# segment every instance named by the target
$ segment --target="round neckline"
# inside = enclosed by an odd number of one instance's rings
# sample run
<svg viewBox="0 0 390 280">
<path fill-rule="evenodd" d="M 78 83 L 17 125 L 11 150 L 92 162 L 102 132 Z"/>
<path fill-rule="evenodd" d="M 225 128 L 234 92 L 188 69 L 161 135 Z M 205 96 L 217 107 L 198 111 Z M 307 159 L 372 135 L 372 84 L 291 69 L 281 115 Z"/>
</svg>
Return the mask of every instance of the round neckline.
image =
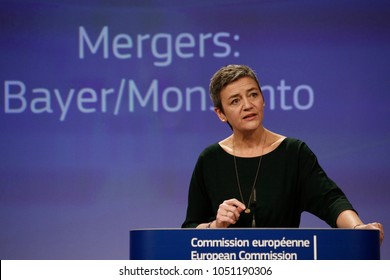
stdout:
<svg viewBox="0 0 390 280">
<path fill-rule="evenodd" d="M 235 156 L 238 159 L 257 159 L 263 156 L 267 156 L 277 151 L 285 142 L 288 137 L 285 137 L 276 148 L 271 151 L 260 156 L 249 157 Z M 222 147 L 219 143 L 217 143 L 218 147 L 226 154 L 232 157 L 234 157 L 234 155 L 228 152 L 224 149 Z"/>
</svg>

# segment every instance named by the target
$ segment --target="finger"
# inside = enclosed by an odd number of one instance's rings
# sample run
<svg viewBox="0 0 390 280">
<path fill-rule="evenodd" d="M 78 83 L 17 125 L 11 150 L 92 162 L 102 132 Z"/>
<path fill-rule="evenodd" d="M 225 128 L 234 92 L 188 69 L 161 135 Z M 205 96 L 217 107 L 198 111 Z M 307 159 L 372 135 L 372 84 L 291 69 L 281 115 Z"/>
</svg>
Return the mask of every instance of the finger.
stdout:
<svg viewBox="0 0 390 280">
<path fill-rule="evenodd" d="M 232 218 L 232 219 L 237 220 L 240 216 L 241 210 L 242 212 L 241 208 L 238 207 L 234 205 L 229 205 L 229 204 L 224 202 L 224 203 L 220 205 L 221 212 L 222 210 L 226 212 L 224 212 L 220 213 L 222 214 Z"/>
<path fill-rule="evenodd" d="M 383 230 L 383 228 L 382 224 L 378 222 L 373 222 L 375 223 L 370 223 L 370 225 L 371 225 L 375 228 L 380 229 L 378 230 Z"/>
<path fill-rule="evenodd" d="M 245 204 L 234 198 L 232 199 L 231 199 L 224 201 L 226 204 L 234 206 L 238 208 L 240 212 L 246 209 L 246 208 Z"/>
<path fill-rule="evenodd" d="M 246 208 L 244 204 L 236 199 L 235 199 L 224 200 L 223 205 L 224 209 L 225 209 L 234 213 L 236 217 L 236 219 L 238 219 L 241 212 L 245 210 Z"/>
<path fill-rule="evenodd" d="M 374 226 L 378 229 L 380 230 L 380 236 L 381 242 L 384 238 L 384 231 L 383 227 L 381 223 L 376 222 Z"/>
<path fill-rule="evenodd" d="M 235 206 L 226 205 L 225 203 L 222 203 L 218 209 L 217 214 L 217 222 L 221 223 L 225 223 L 234 224 L 236 223 L 240 215 Z"/>
<path fill-rule="evenodd" d="M 239 215 L 235 207 L 232 206 L 228 207 L 224 207 L 223 205 L 218 209 L 217 216 L 224 220 L 235 221 L 238 219 Z M 233 208 L 230 208 L 231 207 Z"/>
<path fill-rule="evenodd" d="M 384 238 L 384 232 L 382 224 L 377 222 L 373 222 L 375 223 L 371 223 L 367 224 L 367 227 L 370 228 L 375 229 L 380 231 L 380 241 L 381 245 Z"/>
<path fill-rule="evenodd" d="M 236 222 L 236 220 L 231 217 L 228 215 L 227 215 L 228 212 L 225 213 L 227 214 L 222 214 L 222 211 L 217 214 L 217 223 L 219 224 L 223 224 L 225 228 L 231 224 L 235 224 Z"/>
</svg>

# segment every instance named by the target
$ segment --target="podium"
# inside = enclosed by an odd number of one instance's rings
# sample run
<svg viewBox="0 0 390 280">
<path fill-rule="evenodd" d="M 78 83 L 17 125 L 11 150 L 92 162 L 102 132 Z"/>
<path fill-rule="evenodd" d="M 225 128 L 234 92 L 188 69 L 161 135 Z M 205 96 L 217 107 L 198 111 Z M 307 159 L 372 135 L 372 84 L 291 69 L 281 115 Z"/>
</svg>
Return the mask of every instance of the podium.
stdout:
<svg viewBox="0 0 390 280">
<path fill-rule="evenodd" d="M 249 228 L 247 229 L 139 229 L 130 231 L 130 260 L 137 260 L 380 260 L 379 230 L 335 229 L 269 229 Z"/>
</svg>

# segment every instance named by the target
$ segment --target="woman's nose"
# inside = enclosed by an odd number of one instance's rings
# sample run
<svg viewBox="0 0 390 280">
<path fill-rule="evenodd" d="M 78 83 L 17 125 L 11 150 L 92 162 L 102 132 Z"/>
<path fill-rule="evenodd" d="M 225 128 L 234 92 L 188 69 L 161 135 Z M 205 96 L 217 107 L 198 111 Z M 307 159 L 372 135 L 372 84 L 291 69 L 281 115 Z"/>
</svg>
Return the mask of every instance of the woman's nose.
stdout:
<svg viewBox="0 0 390 280">
<path fill-rule="evenodd" d="M 243 108 L 244 110 L 248 110 L 248 109 L 252 108 L 252 104 L 248 98 L 244 98 L 243 101 Z"/>
</svg>

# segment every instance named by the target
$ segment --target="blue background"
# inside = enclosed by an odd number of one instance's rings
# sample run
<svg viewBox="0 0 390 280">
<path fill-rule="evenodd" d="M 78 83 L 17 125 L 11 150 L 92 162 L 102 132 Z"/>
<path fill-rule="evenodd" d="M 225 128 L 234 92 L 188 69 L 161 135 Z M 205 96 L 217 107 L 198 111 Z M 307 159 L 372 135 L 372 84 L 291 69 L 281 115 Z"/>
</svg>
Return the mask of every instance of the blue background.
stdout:
<svg viewBox="0 0 390 280">
<path fill-rule="evenodd" d="M 388 1 L 165 1 L 57 1 L 18 0 L 0 2 L 0 79 L 1 83 L 0 118 L 0 259 L 128 259 L 129 230 L 140 228 L 176 228 L 181 226 L 186 212 L 188 184 L 197 156 L 205 146 L 223 139 L 231 133 L 230 129 L 219 121 L 211 109 L 210 99 L 202 100 L 212 74 L 223 65 L 234 63 L 250 65 L 257 72 L 266 98 L 265 125 L 270 130 L 305 141 L 316 154 L 323 167 L 345 192 L 365 222 L 381 221 L 385 228 L 390 228 L 389 183 L 390 51 L 390 5 Z M 79 27 L 84 28 L 91 41 L 95 42 L 105 26 L 108 31 L 108 58 L 103 57 L 102 46 L 94 53 L 86 49 L 84 58 L 80 57 Z M 155 91 L 156 103 L 150 98 L 143 107 L 139 99 L 135 99 L 133 111 L 129 111 L 129 85 L 131 80 L 144 99 L 154 82 L 158 85 Z M 121 56 L 132 55 L 125 59 L 118 58 L 113 51 L 114 37 L 122 33 L 118 42 L 124 44 L 126 38 L 132 37 L 133 47 L 117 50 Z M 329 226 L 309 214 L 303 214 L 301 227 L 320 228 Z M 181 34 L 194 38 L 193 45 L 178 49 L 188 57 L 180 57 L 174 43 Z M 169 34 L 173 41 L 171 60 L 166 59 L 167 40 L 158 39 L 159 34 Z M 72 91 L 68 112 L 62 116 L 57 94 L 65 101 Z M 224 35 L 217 42 L 209 39 L 202 44 L 198 34 Z M 390 247 L 386 239 L 381 248 L 382 259 L 390 259 Z M 114 112 L 121 81 L 125 84 L 123 99 Z M 137 36 L 149 34 L 150 38 L 137 48 Z M 188 98 L 185 88 L 203 88 Z M 101 93 L 102 89 L 113 89 L 103 101 Z M 16 97 L 22 84 L 26 87 L 23 97 Z M 312 89 L 313 104 L 309 106 L 310 94 L 301 87 Z M 278 87 L 283 82 L 291 88 L 282 92 Z M 79 104 L 82 97 L 91 101 Z M 272 100 L 271 89 L 276 93 Z"/>
</svg>

